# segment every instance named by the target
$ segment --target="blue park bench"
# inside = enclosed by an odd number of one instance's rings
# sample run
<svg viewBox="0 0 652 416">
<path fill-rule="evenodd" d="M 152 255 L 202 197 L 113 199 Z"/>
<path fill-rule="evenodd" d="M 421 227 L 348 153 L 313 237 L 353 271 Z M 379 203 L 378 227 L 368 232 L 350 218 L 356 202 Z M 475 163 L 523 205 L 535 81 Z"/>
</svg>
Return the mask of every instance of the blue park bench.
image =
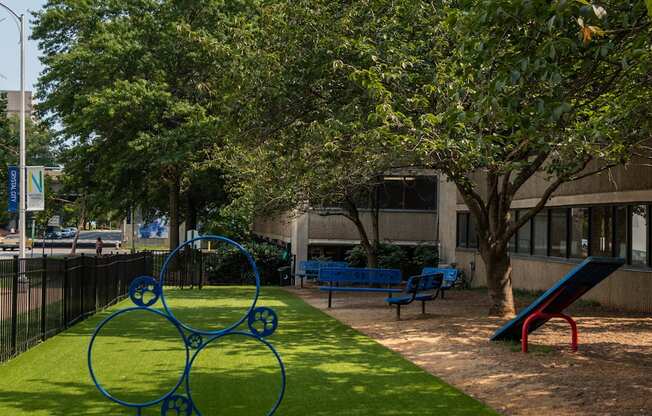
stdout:
<svg viewBox="0 0 652 416">
<path fill-rule="evenodd" d="M 400 314 L 401 306 L 407 305 L 415 301 L 420 301 L 422 304 L 422 314 L 425 314 L 425 306 L 427 301 L 432 301 L 436 299 L 439 293 L 443 293 L 444 274 L 440 272 L 428 272 L 434 268 L 424 268 L 421 275 L 409 277 L 404 290 L 402 296 L 393 297 L 391 296 L 385 300 L 390 305 L 396 306 L 396 314 L 397 320 L 400 320 Z"/>
<path fill-rule="evenodd" d="M 440 290 L 442 299 L 444 299 L 444 292 L 454 287 L 459 284 L 460 276 L 459 270 L 454 268 L 444 268 L 424 267 L 421 272 L 421 276 L 433 275 L 434 274 L 441 273 L 443 277 Z"/>
<path fill-rule="evenodd" d="M 309 260 L 299 261 L 299 268 L 296 274 L 300 279 L 301 284 L 301 288 L 303 288 L 303 284 L 304 278 L 309 279 L 315 279 L 318 277 L 320 269 L 325 268 L 348 268 L 348 263 L 341 261 L 329 261 Z"/>
<path fill-rule="evenodd" d="M 573 319 L 563 311 L 588 291 L 606 278 L 624 264 L 625 260 L 621 258 L 597 257 L 589 257 L 573 269 L 565 276 L 522 311 L 513 319 L 497 330 L 491 338 L 492 341 L 504 340 L 521 341 L 523 352 L 528 353 L 528 335 L 554 317 L 566 320 L 571 328 L 571 346 L 573 351 L 577 351 L 578 345 L 578 338 L 577 325 Z"/>
<path fill-rule="evenodd" d="M 321 286 L 320 291 L 329 291 L 328 306 L 330 309 L 332 305 L 332 296 L 333 292 L 364 292 L 387 293 L 391 296 L 392 293 L 399 293 L 403 290 L 392 288 L 391 286 L 400 284 L 402 280 L 401 270 L 395 269 L 352 268 L 332 267 L 328 267 L 319 269 L 318 280 L 320 284 L 327 284 L 327 286 Z M 371 287 L 373 286 L 385 286 L 383 287 Z"/>
</svg>

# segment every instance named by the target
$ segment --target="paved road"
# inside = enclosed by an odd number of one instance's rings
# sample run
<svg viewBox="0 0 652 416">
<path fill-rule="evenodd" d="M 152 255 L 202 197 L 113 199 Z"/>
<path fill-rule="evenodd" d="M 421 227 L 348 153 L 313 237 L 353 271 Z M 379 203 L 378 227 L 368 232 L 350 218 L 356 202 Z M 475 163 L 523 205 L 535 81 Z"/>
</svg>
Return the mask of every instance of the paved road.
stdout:
<svg viewBox="0 0 652 416">
<path fill-rule="evenodd" d="M 120 230 L 94 230 L 92 231 L 84 231 L 80 232 L 79 243 L 82 243 L 86 247 L 77 249 L 77 253 L 96 253 L 93 247 L 97 237 L 101 237 L 105 244 L 104 253 L 116 252 L 115 243 L 121 239 L 121 234 Z M 70 249 L 73 239 L 61 239 L 59 240 L 46 240 L 45 245 L 45 254 L 50 255 L 66 255 L 70 253 Z M 5 258 L 11 258 L 19 252 L 16 251 L 0 251 L 0 259 Z M 43 248 L 39 246 L 34 249 L 33 253 L 28 250 L 28 256 L 41 256 L 44 252 Z M 5 243 L 13 243 L 17 244 L 18 240 L 16 235 L 6 237 Z M 40 240 L 37 240 L 37 246 Z M 54 247 L 50 247 L 51 243 Z"/>
</svg>

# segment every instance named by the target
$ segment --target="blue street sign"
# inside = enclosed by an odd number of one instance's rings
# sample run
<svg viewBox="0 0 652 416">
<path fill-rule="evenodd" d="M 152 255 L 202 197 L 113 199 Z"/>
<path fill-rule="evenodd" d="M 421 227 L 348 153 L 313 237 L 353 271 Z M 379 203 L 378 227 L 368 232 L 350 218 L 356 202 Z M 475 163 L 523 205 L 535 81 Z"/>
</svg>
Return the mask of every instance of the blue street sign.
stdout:
<svg viewBox="0 0 652 416">
<path fill-rule="evenodd" d="M 19 171 L 18 167 L 14 166 L 10 166 L 8 173 L 8 211 L 14 213 L 18 211 L 19 197 Z"/>
</svg>

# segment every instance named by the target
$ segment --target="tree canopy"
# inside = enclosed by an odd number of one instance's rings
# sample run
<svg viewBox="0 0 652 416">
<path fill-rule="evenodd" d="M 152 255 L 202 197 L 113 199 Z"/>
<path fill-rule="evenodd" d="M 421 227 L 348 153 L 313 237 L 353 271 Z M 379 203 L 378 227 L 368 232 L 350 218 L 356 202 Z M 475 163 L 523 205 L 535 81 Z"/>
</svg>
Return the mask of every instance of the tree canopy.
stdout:
<svg viewBox="0 0 652 416">
<path fill-rule="evenodd" d="M 420 2 L 376 0 L 353 6 L 316 1 L 282 2 L 269 7 L 271 16 L 260 29 L 265 33 L 263 44 L 256 44 L 258 66 L 249 73 L 260 85 L 250 98 L 252 127 L 234 136 L 248 168 L 263 200 L 275 202 L 293 197 L 316 203 L 349 181 L 360 184 L 375 174 L 394 166 L 421 166 L 439 169 L 455 184 L 479 225 L 480 249 L 487 271 L 494 313 L 511 314 L 514 310 L 511 294 L 511 267 L 506 247 L 512 235 L 540 209 L 561 185 L 629 162 L 637 146 L 650 139 L 651 47 L 652 32 L 646 4 L 640 1 L 605 1 L 598 5 L 583 1 L 531 1 L 483 0 Z M 518 191 L 535 175 L 542 176 L 550 183 L 537 204 L 517 221 L 510 214 L 511 204 Z"/>
<path fill-rule="evenodd" d="M 66 171 L 82 194 L 92 197 L 91 204 L 125 211 L 130 207 L 137 206 L 171 216 L 171 246 L 178 245 L 178 224 L 181 219 L 182 199 L 188 200 L 193 212 L 203 212 L 207 205 L 193 190 L 193 181 L 210 185 L 204 192 L 218 199 L 220 180 L 208 182 L 200 178 L 208 171 L 194 168 L 204 159 L 203 150 L 219 141 L 220 114 L 226 109 L 228 96 L 222 93 L 225 83 L 232 83 L 231 52 L 221 38 L 227 36 L 238 36 L 241 4 L 227 5 L 218 1 L 181 2 L 144 0 L 126 2 L 61 0 L 49 2 L 36 16 L 34 35 L 44 53 L 43 62 L 46 68 L 39 83 L 42 113 L 53 123 L 59 121 L 70 150 L 66 154 Z"/>
<path fill-rule="evenodd" d="M 231 212 L 261 212 L 348 203 L 392 169 L 420 167 L 437 169 L 453 181 L 479 226 L 481 256 L 487 268 L 493 312 L 504 315 L 514 312 L 507 244 L 513 234 L 543 207 L 560 185 L 630 162 L 636 148 L 651 138 L 652 59 L 650 1 L 524 0 L 369 0 L 354 3 L 313 0 L 156 1 L 52 0 L 36 17 L 35 37 L 43 50 L 46 69 L 39 86 L 43 112 L 64 126 L 62 133 L 71 145 L 67 165 L 83 193 L 122 210 L 135 203 L 171 215 L 173 230 L 183 215 L 188 219 L 201 210 L 214 215 L 220 198 L 240 197 L 230 206 Z M 512 201 L 533 176 L 543 176 L 548 185 L 538 202 L 516 221 L 510 214 Z M 354 209 L 341 211 L 355 222 Z"/>
</svg>

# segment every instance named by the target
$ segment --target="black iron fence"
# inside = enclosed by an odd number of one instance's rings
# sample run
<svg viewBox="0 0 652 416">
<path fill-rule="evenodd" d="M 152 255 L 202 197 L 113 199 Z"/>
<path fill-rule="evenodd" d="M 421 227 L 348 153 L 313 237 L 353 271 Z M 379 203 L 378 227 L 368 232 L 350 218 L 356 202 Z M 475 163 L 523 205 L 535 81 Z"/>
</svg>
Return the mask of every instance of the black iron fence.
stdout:
<svg viewBox="0 0 652 416">
<path fill-rule="evenodd" d="M 99 257 L 83 255 L 65 258 L 37 258 L 0 260 L 0 362 L 5 361 L 69 327 L 88 316 L 126 297 L 131 283 L 137 276 L 153 274 L 153 256 L 147 252 L 135 254 L 122 254 Z"/>
<path fill-rule="evenodd" d="M 164 285 L 182 288 L 197 288 L 201 289 L 205 281 L 206 271 L 208 265 L 206 262 L 215 254 L 211 252 L 206 252 L 191 248 L 185 248 L 177 253 L 171 260 L 164 277 Z M 170 252 L 168 251 L 151 251 L 153 276 L 159 278 L 165 261 Z"/>
<path fill-rule="evenodd" d="M 125 298 L 133 279 L 143 275 L 160 276 L 168 251 L 152 251 L 133 254 L 120 254 L 97 257 L 84 255 L 62 258 L 50 257 L 0 260 L 0 362 L 4 362 L 69 327 L 88 316 Z M 204 251 L 188 247 L 175 255 L 164 276 L 164 285 L 185 288 L 201 288 L 205 284 L 217 285 L 228 284 L 244 285 L 253 284 L 254 280 L 251 268 L 242 254 L 236 251 Z M 272 261 L 261 255 L 257 261 L 261 276 L 261 283 L 265 285 L 279 284 L 279 262 L 271 255 Z"/>
<path fill-rule="evenodd" d="M 164 276 L 164 285 L 182 288 L 197 288 L 201 289 L 203 284 L 216 285 L 249 285 L 254 283 L 255 279 L 252 269 L 245 256 L 237 250 L 231 248 L 209 251 L 196 249 L 188 247 L 178 252 L 172 259 Z M 261 256 L 257 256 L 256 261 L 260 276 L 262 285 L 276 285 L 283 284 L 283 276 L 278 268 L 287 264 L 276 259 L 270 260 Z M 159 278 L 164 263 L 169 254 L 169 251 L 152 251 L 153 276 Z"/>
</svg>

